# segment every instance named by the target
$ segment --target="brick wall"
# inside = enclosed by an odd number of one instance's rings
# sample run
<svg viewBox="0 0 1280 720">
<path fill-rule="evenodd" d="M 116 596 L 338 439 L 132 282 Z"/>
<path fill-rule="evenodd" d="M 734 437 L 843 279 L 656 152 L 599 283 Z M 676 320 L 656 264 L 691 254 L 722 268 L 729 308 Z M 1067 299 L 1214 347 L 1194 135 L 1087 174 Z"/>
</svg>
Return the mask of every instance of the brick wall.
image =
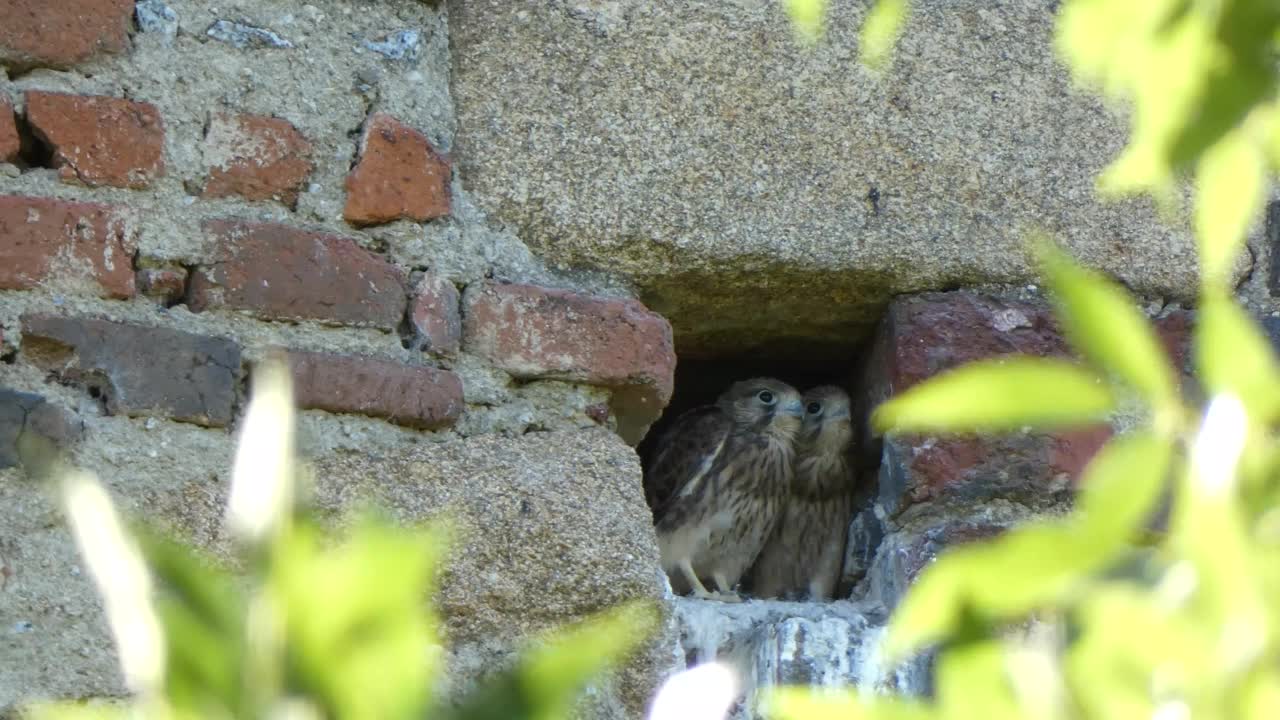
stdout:
<svg viewBox="0 0 1280 720">
<path fill-rule="evenodd" d="M 228 433 L 242 410 L 248 366 L 270 346 L 291 349 L 301 407 L 310 411 L 318 445 L 335 442 L 356 423 L 359 442 L 418 442 L 424 432 L 494 432 L 618 422 L 634 436 L 660 412 L 670 395 L 674 358 L 669 324 L 637 303 L 540 267 L 517 240 L 484 224 L 454 177 L 444 12 L 412 0 L 363 11 L 353 2 L 228 3 L 90 0 L 55 3 L 0 0 L 0 41 L 0 282 L 0 386 L 38 396 L 85 420 L 89 442 L 96 424 L 108 418 L 135 418 L 154 431 L 160 423 L 188 423 Z"/>
</svg>

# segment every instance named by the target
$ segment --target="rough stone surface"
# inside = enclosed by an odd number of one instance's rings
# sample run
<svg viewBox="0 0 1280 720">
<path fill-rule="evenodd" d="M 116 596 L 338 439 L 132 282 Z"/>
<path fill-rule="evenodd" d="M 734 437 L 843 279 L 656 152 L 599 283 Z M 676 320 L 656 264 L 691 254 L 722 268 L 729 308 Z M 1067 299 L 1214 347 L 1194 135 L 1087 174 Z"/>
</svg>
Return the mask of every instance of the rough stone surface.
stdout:
<svg viewBox="0 0 1280 720">
<path fill-rule="evenodd" d="M 413 336 L 413 346 L 427 352 L 453 355 L 460 349 L 462 330 L 460 312 L 460 296 L 456 287 L 449 281 L 432 273 L 425 273 L 417 282 L 409 310 Z"/>
<path fill-rule="evenodd" d="M 12 106 L 7 100 L 0 98 L 0 163 L 13 162 L 17 160 L 21 147 L 20 139 Z"/>
<path fill-rule="evenodd" d="M 828 13 L 828 38 L 812 51 L 793 39 L 781 4 L 766 0 L 682 2 L 543 3 L 534 8 L 498 0 L 454 0 L 449 6 L 460 177 L 484 209 L 513 226 L 537 254 L 556 265 L 614 270 L 636 281 L 646 305 L 672 319 L 682 356 L 759 348 L 800 358 L 826 347 L 847 348 L 867 331 L 895 293 L 988 282 L 1026 283 L 1034 277 L 1022 242 L 1033 228 L 1058 233 L 1080 260 L 1114 274 L 1138 291 L 1186 299 L 1197 286 L 1190 224 L 1167 225 L 1146 202 L 1102 203 L 1093 192 L 1096 174 L 1121 150 L 1126 134 L 1123 119 L 1074 87 L 1052 49 L 1053 12 L 1044 5 L 1011 0 L 917 4 L 885 77 L 878 77 L 858 63 L 857 37 L 868 3 L 833 4 Z"/>
<path fill-rule="evenodd" d="M 83 435 L 83 423 L 71 413 L 47 401 L 44 397 L 35 394 L 20 392 L 0 387 L 0 469 L 18 466 L 20 462 L 19 443 L 24 434 L 31 433 L 62 447 L 72 444 Z"/>
<path fill-rule="evenodd" d="M 754 600 L 736 605 L 677 596 L 674 600 L 676 621 L 680 643 L 678 666 L 717 660 L 734 668 L 742 681 L 741 696 L 730 717 L 736 720 L 750 720 L 762 716 L 756 703 L 760 691 L 780 685 L 811 685 L 830 688 L 851 687 L 867 694 L 892 690 L 915 695 L 924 687 L 921 668 L 914 662 L 891 668 L 880 656 L 887 612 L 875 602 L 804 603 Z"/>
<path fill-rule="evenodd" d="M 179 301 L 185 296 L 188 273 L 186 269 L 181 267 L 155 267 L 139 269 L 136 275 L 136 283 L 141 294 L 159 299 L 167 303 L 174 303 Z"/>
<path fill-rule="evenodd" d="M 143 33 L 158 33 L 170 42 L 176 37 L 179 26 L 178 16 L 172 8 L 160 0 L 137 0 L 135 13 L 139 28 Z"/>
<path fill-rule="evenodd" d="M 318 409 L 336 413 L 352 413 L 384 418 L 398 424 L 425 429 L 438 429 L 452 425 L 464 409 L 462 382 L 454 373 L 429 367 L 409 365 L 375 358 L 299 352 L 288 354 L 295 383 L 296 404 L 303 409 Z"/>
<path fill-rule="evenodd" d="M 613 403 L 624 438 L 637 443 L 646 427 L 658 417 L 672 395 L 676 360 L 669 322 L 635 301 L 593 297 L 528 285 L 483 283 L 469 287 L 464 295 L 463 342 L 465 350 L 490 360 L 493 364 L 519 378 L 556 378 L 617 388 Z"/>
<path fill-rule="evenodd" d="M 30 290 L 45 284 L 69 287 L 86 280 L 92 293 L 112 298 L 127 298 L 136 294 L 132 260 L 138 241 L 135 229 L 127 214 L 107 205 L 30 197 L 0 195 L 0 290 Z"/>
<path fill-rule="evenodd" d="M 289 49 L 293 47 L 293 43 L 271 30 L 229 20 L 218 20 L 207 29 L 206 35 L 215 40 L 229 44 L 238 49 Z"/>
<path fill-rule="evenodd" d="M 275 320 L 311 319 L 349 325 L 396 329 L 405 315 L 408 300 L 402 272 L 380 256 L 362 248 L 351 238 L 308 231 L 281 224 L 264 224 L 230 219 L 205 222 L 204 229 L 217 243 L 216 261 L 195 271 L 191 281 L 191 305 L 196 311 L 219 307 L 246 311 L 259 318 Z"/>
<path fill-rule="evenodd" d="M 251 200 L 275 200 L 293 208 L 314 167 L 310 159 L 311 145 L 291 123 L 279 118 L 219 113 L 212 118 L 205 139 L 205 158 L 210 167 L 203 191 L 205 197 L 223 197 L 235 195 Z"/>
<path fill-rule="evenodd" d="M 164 328 L 155 328 L 90 319 L 35 315 L 22 318 L 23 341 L 21 347 L 22 358 L 54 374 L 62 380 L 85 386 L 102 396 L 108 413 L 132 416 L 159 416 L 206 426 L 226 426 L 231 420 L 241 374 L 241 351 L 238 345 L 225 339 L 206 337 Z"/>
<path fill-rule="evenodd" d="M 413 62 L 417 60 L 420 54 L 422 33 L 415 29 L 405 29 L 394 32 L 379 40 L 367 40 L 362 43 L 363 47 L 392 60 Z"/>
<path fill-rule="evenodd" d="M 371 116 L 366 124 L 361 144 L 359 161 L 346 180 L 347 199 L 343 216 L 354 225 L 374 225 L 402 218 L 423 221 L 448 215 L 450 211 L 450 166 L 447 160 L 440 156 L 422 133 L 385 114 L 378 113 Z"/>
<path fill-rule="evenodd" d="M 457 533 L 438 599 L 450 641 L 451 667 L 464 681 L 508 662 L 514 646 L 531 635 L 621 602 L 641 598 L 659 601 L 665 592 L 650 517 L 642 496 L 640 467 L 633 451 L 605 430 L 566 433 L 532 433 L 514 439 L 490 436 L 432 444 L 398 454 L 349 453 L 319 461 L 316 467 L 317 498 L 323 507 L 339 508 L 370 498 L 408 522 L 447 515 L 456 525 Z M 673 648 L 659 646 L 643 653 L 621 672 L 616 693 L 626 714 L 599 714 L 594 717 L 640 717 L 660 674 L 668 668 Z"/>
<path fill-rule="evenodd" d="M 86 60 L 99 52 L 118 52 L 128 48 L 128 30 L 134 7 L 132 0 L 59 0 L 53 3 L 46 0 L 0 0 L 0 16 L 5 20 L 0 26 L 0 63 L 19 69 L 40 66 L 65 68 Z"/>
<path fill-rule="evenodd" d="M 26 117 L 36 135 L 51 147 L 55 164 L 62 180 L 92 186 L 109 186 L 144 189 L 165 172 L 164 150 L 165 136 L 164 124 L 156 107 L 152 104 L 105 96 L 83 96 L 35 91 L 26 94 Z"/>
</svg>

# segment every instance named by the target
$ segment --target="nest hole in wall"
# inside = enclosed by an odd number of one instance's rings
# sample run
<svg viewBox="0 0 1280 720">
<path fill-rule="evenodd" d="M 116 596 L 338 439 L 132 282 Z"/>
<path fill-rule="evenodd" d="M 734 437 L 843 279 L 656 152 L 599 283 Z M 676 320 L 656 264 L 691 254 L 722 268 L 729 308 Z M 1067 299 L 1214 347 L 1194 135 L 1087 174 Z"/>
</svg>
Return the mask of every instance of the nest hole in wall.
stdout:
<svg viewBox="0 0 1280 720">
<path fill-rule="evenodd" d="M 714 354 L 701 348 L 691 356 L 684 355 L 677 340 L 678 359 L 672 399 L 659 420 L 655 422 L 636 449 L 647 476 L 658 442 L 681 414 L 693 408 L 714 403 L 719 395 L 735 382 L 757 377 L 772 377 L 790 384 L 802 392 L 821 385 L 837 385 L 848 392 L 853 406 L 855 439 L 851 449 L 856 476 L 853 480 L 855 500 L 849 521 L 868 507 L 876 492 L 877 472 L 881 452 L 880 441 L 866 430 L 865 418 L 871 404 L 864 380 L 872 333 L 868 330 L 849 334 L 853 338 L 846 344 L 835 345 L 829 342 L 805 343 L 794 338 L 781 338 L 774 342 L 755 343 L 748 349 Z M 847 580 L 837 589 L 836 598 L 849 598 L 853 586 Z M 874 548 L 863 548 L 861 552 L 874 552 Z"/>
</svg>

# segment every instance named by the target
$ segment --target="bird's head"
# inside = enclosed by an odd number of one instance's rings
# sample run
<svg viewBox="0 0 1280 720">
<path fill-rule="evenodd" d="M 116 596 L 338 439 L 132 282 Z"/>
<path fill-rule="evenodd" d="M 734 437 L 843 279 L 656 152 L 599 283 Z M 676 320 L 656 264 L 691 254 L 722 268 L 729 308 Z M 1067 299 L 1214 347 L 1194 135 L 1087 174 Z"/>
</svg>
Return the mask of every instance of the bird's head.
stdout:
<svg viewBox="0 0 1280 720">
<path fill-rule="evenodd" d="M 804 416 L 799 440 L 807 447 L 826 452 L 843 452 L 852 440 L 854 433 L 851 412 L 851 403 L 848 394 L 840 388 L 833 386 L 821 386 L 806 391 L 803 396 Z"/>
<path fill-rule="evenodd" d="M 736 425 L 750 427 L 760 432 L 768 432 L 788 441 L 792 440 L 800 428 L 803 409 L 800 393 L 788 384 L 772 378 L 756 378 L 735 383 L 720 397 L 719 405 L 731 415 Z"/>
</svg>

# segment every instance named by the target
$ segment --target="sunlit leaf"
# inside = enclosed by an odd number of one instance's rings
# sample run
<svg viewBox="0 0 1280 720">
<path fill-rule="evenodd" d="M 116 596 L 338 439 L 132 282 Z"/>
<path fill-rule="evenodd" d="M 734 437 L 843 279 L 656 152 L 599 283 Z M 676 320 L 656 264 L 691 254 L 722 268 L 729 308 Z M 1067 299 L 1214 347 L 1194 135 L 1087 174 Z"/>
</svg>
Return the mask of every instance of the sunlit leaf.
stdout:
<svg viewBox="0 0 1280 720">
<path fill-rule="evenodd" d="M 861 30 L 860 44 L 862 61 L 868 66 L 874 68 L 881 68 L 887 63 L 891 56 L 892 51 L 906 21 L 908 13 L 908 0 L 877 0 L 867 16 Z"/>
<path fill-rule="evenodd" d="M 827 0 L 783 0 L 788 15 L 797 34 L 808 42 L 814 42 L 822 36 L 824 26 L 827 4 Z"/>
<path fill-rule="evenodd" d="M 1071 525 L 1058 522 L 1040 522 L 1017 528 L 990 542 L 951 548 L 923 571 L 899 606 L 891 622 L 888 643 L 889 655 L 896 657 L 949 636 L 973 619 L 989 622 L 1011 619 L 1071 596 L 1090 573 L 1103 565 L 1109 556 L 1096 545 L 1084 541 Z"/>
<path fill-rule="evenodd" d="M 433 619 L 423 605 L 432 588 L 441 536 L 435 531 L 409 531 L 367 517 L 356 524 L 342 543 L 322 550 L 316 529 L 301 523 L 287 538 L 273 564 L 273 586 L 286 612 L 285 636 L 289 686 L 312 697 L 330 716 L 359 719 L 418 717 L 429 698 L 432 674 L 440 669 L 428 656 L 428 649 L 437 644 Z M 377 588 L 377 592 L 354 591 L 361 588 Z M 384 688 L 382 692 L 370 692 L 370 688 Z"/>
<path fill-rule="evenodd" d="M 1178 662 L 1186 658 L 1196 659 L 1204 650 L 1201 637 L 1171 610 L 1156 603 L 1151 593 L 1129 585 L 1101 586 L 1082 600 L 1076 615 L 1081 634 L 1069 648 L 1066 659 L 1067 675 L 1085 717 L 1110 718 L 1143 718 L 1156 717 L 1151 689 L 1158 667 L 1165 675 L 1164 686 L 1179 679 L 1166 674 L 1179 671 Z"/>
<path fill-rule="evenodd" d="M 1148 432 L 1139 431 L 1112 440 L 1098 452 L 1086 469 L 1081 481 L 1082 488 L 1077 504 L 1083 534 L 1099 542 L 1118 545 L 1127 541 L 1150 517 L 1164 489 L 1172 455 L 1171 441 Z"/>
<path fill-rule="evenodd" d="M 1036 247 L 1042 271 L 1053 293 L 1058 312 L 1057 317 L 1073 346 L 1098 367 L 1116 375 L 1141 393 L 1154 408 L 1171 408 L 1178 402 L 1177 389 L 1169 362 L 1150 324 L 1125 291 L 1095 272 L 1079 267 L 1065 255 L 1047 243 L 1041 241 Z"/>
<path fill-rule="evenodd" d="M 938 704 L 945 718 L 981 718 L 985 720 L 1022 720 L 1008 673 L 1006 656 L 1002 644 L 993 638 L 979 641 L 965 641 L 948 647 L 937 661 L 936 680 Z"/>
<path fill-rule="evenodd" d="M 1215 293 L 1203 297 L 1194 338 L 1196 360 L 1202 381 L 1211 394 L 1230 393 L 1243 401 L 1251 414 L 1264 422 L 1280 418 L 1280 367 L 1269 343 L 1243 309 L 1231 298 Z"/>
<path fill-rule="evenodd" d="M 1274 3 L 1239 1 L 1205 5 L 1175 0 L 1147 0 L 1139 2 L 1110 2 L 1106 0 L 1076 0 L 1065 3 L 1059 16 L 1057 46 L 1079 79 L 1101 83 L 1105 94 L 1131 107 L 1131 137 L 1122 155 L 1105 172 L 1100 185 L 1108 192 L 1148 191 L 1163 199 L 1170 195 L 1175 174 L 1189 168 L 1233 129 L 1241 125 L 1254 107 L 1268 99 L 1275 84 L 1275 65 L 1270 55 L 1279 17 Z M 1223 198 L 1229 204 L 1241 199 Z"/>
<path fill-rule="evenodd" d="M 291 379 L 286 359 L 279 356 L 273 356 L 256 367 L 253 377 L 252 397 L 238 437 L 226 518 L 228 527 L 237 538 L 248 543 L 261 543 L 285 524 L 293 510 L 294 494 L 294 416 Z"/>
<path fill-rule="evenodd" d="M 1207 150 L 1199 161 L 1196 180 L 1196 228 L 1203 281 L 1210 285 L 1221 285 L 1228 280 L 1244 242 L 1247 229 L 1262 205 L 1266 169 L 1263 152 L 1242 129 L 1228 134 Z"/>
<path fill-rule="evenodd" d="M 1280 668 L 1262 669 L 1248 682 L 1243 692 L 1242 704 L 1243 710 L 1242 717 L 1246 720 L 1273 720 L 1280 705 Z"/>
<path fill-rule="evenodd" d="M 125 683 L 133 692 L 148 696 L 161 690 L 164 678 L 165 656 L 165 637 L 153 604 L 151 577 L 142 554 L 133 538 L 127 533 L 108 494 L 92 475 L 73 471 L 62 479 L 62 492 L 74 539 L 103 600 L 106 617 L 115 642 Z"/>
<path fill-rule="evenodd" d="M 657 616 L 653 607 L 643 603 L 633 603 L 616 608 L 562 629 L 523 652 L 516 667 L 497 672 L 483 682 L 477 690 L 453 707 L 438 707 L 432 716 L 458 720 L 555 720 L 571 716 L 571 710 L 588 683 L 619 664 L 638 647 L 656 625 Z"/>
<path fill-rule="evenodd" d="M 881 431 L 894 430 L 914 432 L 1005 431 L 1026 427 L 1051 428 L 1086 424 L 1104 419 L 1113 407 L 1113 397 L 1108 387 L 1094 374 L 1079 365 L 1062 360 L 1011 357 L 973 363 L 939 375 L 909 389 L 877 408 L 873 417 L 874 426 Z"/>
<path fill-rule="evenodd" d="M 603 671 L 616 666 L 638 647 L 657 624 L 656 608 L 644 603 L 632 603 L 606 612 L 577 624 L 561 629 L 544 644 L 531 650 L 522 660 L 521 685 L 534 710 L 533 720 L 554 720 L 567 716 L 582 689 Z"/>
<path fill-rule="evenodd" d="M 1236 468 L 1247 440 L 1248 420 L 1243 403 L 1229 394 L 1212 399 L 1191 450 L 1190 466 L 1185 474 L 1172 524 L 1171 541 L 1197 580 L 1191 607 L 1204 614 L 1198 620 L 1221 633 L 1214 647 L 1215 660 L 1221 671 L 1239 673 L 1270 641 L 1268 629 L 1276 630 L 1269 621 L 1261 585 L 1262 575 L 1255 566 L 1255 554 L 1250 551 L 1250 539 L 1235 484 Z"/>
</svg>

